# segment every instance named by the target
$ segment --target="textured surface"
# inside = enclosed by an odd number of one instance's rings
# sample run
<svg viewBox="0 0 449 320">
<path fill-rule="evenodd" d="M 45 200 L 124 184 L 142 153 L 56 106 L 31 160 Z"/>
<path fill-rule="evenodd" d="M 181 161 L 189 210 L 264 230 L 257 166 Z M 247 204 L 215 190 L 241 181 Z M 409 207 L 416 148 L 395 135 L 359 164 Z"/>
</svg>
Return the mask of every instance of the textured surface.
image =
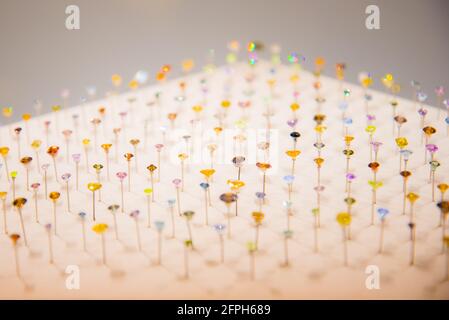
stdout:
<svg viewBox="0 0 449 320">
<path fill-rule="evenodd" d="M 343 85 L 352 91 L 347 112 L 354 120 L 348 131 L 355 137 L 351 147 L 355 152 L 350 163 L 350 171 L 356 175 L 351 194 L 357 201 L 353 207 L 352 238 L 348 243 L 349 267 L 343 267 L 342 231 L 335 219 L 337 213 L 345 210 L 345 161 L 340 105 L 342 94 L 336 79 L 322 78 L 322 94 L 326 99 L 321 111 L 327 116 L 325 123 L 322 177 L 323 192 L 319 236 L 319 253 L 314 252 L 313 216 L 311 211 L 316 205 L 316 167 L 313 160 L 316 156 L 313 116 L 317 113 L 312 75 L 302 70 L 298 87 L 300 93 L 297 130 L 302 134 L 297 146 L 302 152 L 296 162 L 296 178 L 293 186 L 291 227 L 293 236 L 289 243 L 290 267 L 281 266 L 284 260 L 283 232 L 286 228 L 286 212 L 281 203 L 287 199 L 287 189 L 282 177 L 290 173 L 291 161 L 284 153 L 293 146 L 286 121 L 292 118 L 292 85 L 289 81 L 292 70 L 285 66 L 278 67 L 273 99 L 268 99 L 269 64 L 262 62 L 257 66 L 253 97 L 245 97 L 247 66 L 238 65 L 231 75 L 222 68 L 208 78 L 210 85 L 207 101 L 203 101 L 199 83 L 203 75 L 191 75 L 187 80 L 186 101 L 180 103 L 173 100 L 179 93 L 178 80 L 65 110 L 28 121 L 30 139 L 43 139 L 40 155 L 40 163 L 53 163 L 47 154 L 43 122 L 51 120 L 49 143 L 61 146 L 57 160 L 58 174 L 70 171 L 71 212 L 67 212 L 65 184 L 55 182 L 52 165 L 48 170 L 48 190 L 62 192 L 57 204 L 58 236 L 53 238 L 55 264 L 48 263 L 48 239 L 44 224 L 52 221 L 52 202 L 45 200 L 41 184 L 38 200 L 40 223 L 35 223 L 32 193 L 26 190 L 24 167 L 17 161 L 16 140 L 10 138 L 6 127 L 2 128 L 0 144 L 11 148 L 8 160 L 9 170 L 18 170 L 16 195 L 28 198 L 23 214 L 30 248 L 20 243 L 19 255 L 22 273 L 22 281 L 15 276 L 13 248 L 6 235 L 0 235 L 0 298 L 335 298 L 449 298 L 449 281 L 444 282 L 446 257 L 441 253 L 441 230 L 438 226 L 440 214 L 431 197 L 431 186 L 428 182 L 429 164 L 424 165 L 424 147 L 421 143 L 420 118 L 412 101 L 398 99 L 398 113 L 408 117 L 401 134 L 409 139 L 409 149 L 414 151 L 409 162 L 409 169 L 413 174 L 409 181 L 408 188 L 422 196 L 416 203 L 416 266 L 409 266 L 409 216 L 402 214 L 402 178 L 398 175 L 399 157 L 392 132 L 390 97 L 373 91 L 368 113 L 376 115 L 374 140 L 383 142 L 379 152 L 379 178 L 385 185 L 378 190 L 378 205 L 391 211 L 386 221 L 384 254 L 377 254 L 380 228 L 377 216 L 375 226 L 370 225 L 371 190 L 367 182 L 371 177 L 366 121 L 362 88 L 352 85 Z M 185 148 L 182 136 L 187 133 L 196 138 L 201 130 L 198 122 L 192 135 L 193 105 L 200 104 L 204 106 L 200 121 L 206 134 L 219 124 L 213 115 L 219 111 L 225 82 L 229 85 L 231 106 L 224 121 L 224 129 L 235 129 L 234 122 L 245 115 L 248 120 L 246 131 L 250 151 L 242 171 L 242 180 L 246 183 L 239 195 L 239 215 L 231 219 L 232 239 L 225 238 L 225 264 L 220 264 L 219 238 L 212 226 L 205 226 L 204 193 L 198 184 L 204 180 L 199 170 L 210 167 L 206 145 L 216 139 L 213 131 L 209 139 L 203 139 L 193 150 L 204 149 L 204 159 L 192 157 L 185 164 L 185 190 L 181 194 L 181 210 L 194 210 L 192 230 L 195 249 L 189 253 L 190 279 L 184 279 L 184 240 L 188 237 L 185 219 L 176 215 L 176 239 L 170 239 L 170 216 L 166 200 L 177 196 L 171 180 L 181 177 L 181 168 L 176 155 Z M 106 267 L 101 264 L 101 239 L 91 229 L 92 194 L 85 185 L 96 180 L 93 168 L 87 175 L 81 139 L 90 138 L 89 164 L 106 162 L 102 148 L 94 149 L 93 126 L 84 119 L 98 118 L 98 106 L 106 106 L 106 116 L 97 131 L 98 144 L 112 142 L 110 170 L 112 179 L 107 181 L 105 168 L 101 172 L 101 200 L 96 204 L 97 222 L 106 222 L 110 227 L 105 236 L 108 262 Z M 262 190 L 262 177 L 255 164 L 255 140 L 250 137 L 259 129 L 264 137 L 266 106 L 272 107 L 270 161 L 273 166 L 267 173 L 266 203 L 262 209 L 266 216 L 261 227 L 259 249 L 255 254 L 256 278 L 253 282 L 249 275 L 250 263 L 246 243 L 255 238 L 251 212 L 259 209 L 255 193 Z M 217 151 L 214 166 L 217 171 L 211 184 L 212 206 L 209 210 L 209 224 L 226 223 L 224 205 L 217 197 L 230 190 L 225 181 L 236 178 L 237 170 L 230 162 L 233 156 L 231 139 L 231 152 L 220 160 L 220 147 Z M 151 220 L 165 220 L 161 266 L 156 265 L 157 235 L 154 226 L 147 228 L 146 197 L 143 190 L 150 186 L 147 164 L 157 163 L 156 142 L 165 144 L 162 154 L 161 181 L 155 184 Z M 128 170 L 122 153 L 134 152 L 129 139 L 141 139 L 138 149 L 138 173 L 132 161 L 131 193 L 125 180 L 125 214 L 117 212 L 119 241 L 115 240 L 112 215 L 106 208 L 113 203 L 120 204 L 120 185 L 115 173 Z M 430 140 L 441 148 L 436 154 L 442 165 L 436 170 L 436 182 L 448 182 L 448 140 L 443 111 L 437 120 L 437 110 L 427 105 L 426 124 L 434 126 L 438 131 Z M 65 129 L 74 130 L 70 143 L 70 153 L 81 153 L 79 192 L 75 190 L 75 171 L 72 159 L 67 163 L 64 138 L 60 132 Z M 8 190 L 7 215 L 10 232 L 21 232 L 17 213 L 11 206 L 11 188 L 1 167 L 0 190 Z M 78 265 L 80 269 L 80 290 L 68 290 L 65 285 L 67 265 Z M 365 285 L 367 265 L 377 265 L 380 269 L 380 290 L 368 290 Z M 118 112 L 128 110 L 119 145 L 119 162 L 115 163 L 115 144 L 112 128 L 122 126 Z M 139 227 L 142 239 L 142 253 L 137 248 L 135 224 L 128 214 L 135 209 L 140 209 Z M 83 252 L 79 211 L 86 211 L 87 252 Z M 21 135 L 22 156 L 36 156 L 26 140 L 25 129 Z M 30 182 L 43 182 L 34 158 L 30 170 Z M 175 130 L 171 130 L 166 114 L 178 111 Z M 160 107 L 145 105 L 154 100 L 154 92 L 161 92 Z M 237 103 L 252 100 L 252 106 L 243 113 Z M 78 135 L 73 125 L 72 114 L 80 114 Z M 146 144 L 143 132 L 145 119 L 151 119 Z M 130 111 L 127 98 L 130 96 L 138 98 Z M 168 125 L 164 142 L 160 125 Z M 257 159 L 261 162 L 265 153 L 258 151 Z M 225 130 L 220 137 L 236 135 Z M 18 126 L 24 127 L 23 122 L 11 125 L 10 130 Z"/>
</svg>

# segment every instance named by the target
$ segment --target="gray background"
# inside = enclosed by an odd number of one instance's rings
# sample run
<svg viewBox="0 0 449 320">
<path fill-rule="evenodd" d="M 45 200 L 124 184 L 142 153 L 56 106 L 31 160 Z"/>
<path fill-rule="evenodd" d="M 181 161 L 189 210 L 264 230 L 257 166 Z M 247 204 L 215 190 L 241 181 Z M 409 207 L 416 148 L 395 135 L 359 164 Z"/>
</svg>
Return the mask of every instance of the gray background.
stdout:
<svg viewBox="0 0 449 320">
<path fill-rule="evenodd" d="M 33 100 L 39 98 L 44 102 L 44 110 L 50 110 L 51 105 L 61 103 L 60 93 L 63 88 L 71 89 L 70 103 L 78 103 L 80 96 L 85 95 L 85 87 L 92 84 L 97 86 L 99 94 L 103 94 L 110 88 L 110 75 L 119 72 L 127 81 L 138 69 L 145 69 L 153 76 L 163 63 L 178 65 L 183 58 L 194 58 L 199 65 L 205 62 L 208 49 L 214 48 L 217 53 L 217 63 L 223 63 L 227 43 L 231 38 L 246 42 L 255 39 L 268 44 L 276 42 L 282 46 L 284 55 L 295 50 L 307 57 L 306 67 L 310 68 L 314 57 L 322 55 L 329 61 L 326 73 L 334 75 L 334 63 L 343 61 L 348 64 L 347 79 L 356 82 L 359 70 L 371 71 L 380 89 L 379 78 L 387 72 L 393 73 L 403 87 L 401 95 L 411 97 L 410 80 L 419 80 L 434 102 L 433 89 L 441 84 L 449 89 L 449 44 L 448 40 L 449 22 L 449 0 L 390 0 L 386 1 L 338 0 L 220 0 L 50 0 L 0 0 L 0 107 L 13 106 L 15 110 L 14 120 L 23 113 L 32 111 Z M 71 4 L 79 5 L 81 13 L 81 30 L 69 31 L 65 28 L 65 7 Z M 381 15 L 381 30 L 366 30 L 365 25 L 365 7 L 370 4 L 378 4 Z"/>
</svg>

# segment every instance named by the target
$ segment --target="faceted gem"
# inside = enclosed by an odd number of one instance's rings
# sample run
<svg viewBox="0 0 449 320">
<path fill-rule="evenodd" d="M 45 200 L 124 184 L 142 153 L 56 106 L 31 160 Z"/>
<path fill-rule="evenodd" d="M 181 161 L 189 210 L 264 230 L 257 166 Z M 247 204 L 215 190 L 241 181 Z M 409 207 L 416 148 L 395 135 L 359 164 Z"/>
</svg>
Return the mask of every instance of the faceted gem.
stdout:
<svg viewBox="0 0 449 320">
<path fill-rule="evenodd" d="M 60 194 L 59 192 L 50 192 L 49 194 L 49 198 L 54 201 L 56 201 L 58 198 L 59 200 Z"/>
<path fill-rule="evenodd" d="M 442 184 L 438 184 L 437 187 L 440 191 L 440 192 L 444 193 L 448 190 L 449 186 L 449 185 L 445 183 L 440 183 Z"/>
<path fill-rule="evenodd" d="M 245 183 L 243 181 L 239 180 L 228 180 L 227 183 L 233 191 L 237 191 L 245 185 Z"/>
<path fill-rule="evenodd" d="M 432 135 L 432 134 L 436 133 L 436 129 L 433 127 L 427 126 L 422 129 L 424 133 L 428 136 Z"/>
<path fill-rule="evenodd" d="M 200 182 L 200 187 L 204 189 L 205 191 L 208 187 L 209 189 L 209 184 L 204 182 L 202 182 L 201 184 Z"/>
<path fill-rule="evenodd" d="M 341 212 L 337 215 L 336 219 L 337 221 L 342 227 L 347 226 L 351 223 L 351 215 L 346 212 Z"/>
<path fill-rule="evenodd" d="M 233 193 L 224 193 L 219 196 L 220 200 L 224 202 L 224 203 L 228 205 L 236 201 L 237 199 L 237 194 Z"/>
<path fill-rule="evenodd" d="M 135 156 L 131 153 L 128 153 L 124 154 L 124 156 L 127 161 L 131 161 L 131 159 Z"/>
<path fill-rule="evenodd" d="M 372 162 L 368 164 L 368 167 L 372 169 L 371 170 L 374 172 L 378 172 L 377 171 L 380 166 L 381 165 L 377 162 Z"/>
<path fill-rule="evenodd" d="M 298 155 L 302 152 L 299 150 L 289 150 L 287 151 L 286 152 L 287 156 L 291 157 L 292 159 L 296 159 Z"/>
<path fill-rule="evenodd" d="M 13 201 L 13 205 L 18 208 L 21 208 L 26 204 L 27 200 L 28 199 L 24 198 L 20 197 L 21 198 L 17 198 Z"/>
<path fill-rule="evenodd" d="M 184 213 L 183 211 L 183 215 L 187 220 L 191 220 L 193 217 L 195 213 L 194 211 L 185 211 Z"/>
<path fill-rule="evenodd" d="M 29 164 L 32 160 L 32 157 L 24 157 L 20 159 L 20 162 L 25 165 Z"/>
<path fill-rule="evenodd" d="M 202 169 L 204 170 L 200 170 L 200 173 L 204 175 L 207 178 L 209 178 L 216 172 L 215 169 Z"/>
<path fill-rule="evenodd" d="M 17 245 L 18 240 L 20 239 L 20 235 L 16 234 L 12 234 L 9 236 L 12 241 L 13 245 Z"/>
<path fill-rule="evenodd" d="M 175 186 L 175 187 L 179 187 L 182 181 L 181 179 L 177 178 L 175 179 L 173 179 L 172 182 Z"/>
<path fill-rule="evenodd" d="M 407 197 L 408 200 L 412 203 L 416 202 L 419 198 L 419 195 L 415 193 L 411 192 L 409 193 L 408 193 L 406 197 Z"/>
<path fill-rule="evenodd" d="M 378 208 L 377 211 L 378 214 L 380 219 L 382 220 L 386 219 L 384 218 L 389 214 L 389 210 L 385 208 Z"/>
<path fill-rule="evenodd" d="M 87 186 L 90 191 L 94 192 L 102 187 L 102 184 L 101 183 L 93 182 L 92 183 L 88 183 L 88 185 Z"/>
<path fill-rule="evenodd" d="M 371 186 L 373 190 L 377 190 L 379 188 L 383 186 L 383 182 L 379 181 L 376 181 L 370 180 L 369 179 L 368 184 Z"/>
<path fill-rule="evenodd" d="M 409 171 L 405 170 L 403 171 L 401 171 L 400 174 L 403 178 L 407 179 L 408 177 L 412 175 L 413 174 Z"/>
<path fill-rule="evenodd" d="M 55 157 L 57 154 L 59 150 L 59 147 L 57 146 L 50 146 L 47 150 L 47 152 L 50 156 Z"/>
<path fill-rule="evenodd" d="M 108 225 L 103 223 L 97 223 L 99 224 L 95 224 L 92 228 L 93 231 L 98 234 L 101 234 L 107 231 L 108 227 Z"/>
<path fill-rule="evenodd" d="M 61 175 L 61 179 L 66 182 L 67 181 L 70 179 L 71 175 L 70 173 L 65 173 Z"/>
<path fill-rule="evenodd" d="M 112 144 L 102 144 L 101 147 L 107 154 L 109 150 L 112 146 Z"/>
<path fill-rule="evenodd" d="M 402 149 L 403 148 L 407 146 L 408 144 L 408 140 L 404 137 L 399 137 L 395 139 L 395 141 L 398 147 Z"/>
<path fill-rule="evenodd" d="M 255 223 L 257 224 L 261 224 L 264 218 L 264 213 L 260 212 L 252 212 L 252 217 Z"/>
<path fill-rule="evenodd" d="M 265 171 L 271 168 L 271 165 L 268 163 L 264 163 L 258 162 L 257 161 L 256 166 L 263 171 Z"/>
<path fill-rule="evenodd" d="M 155 165 L 151 164 L 148 166 L 147 165 L 147 169 L 151 172 L 154 172 L 157 168 Z"/>
</svg>

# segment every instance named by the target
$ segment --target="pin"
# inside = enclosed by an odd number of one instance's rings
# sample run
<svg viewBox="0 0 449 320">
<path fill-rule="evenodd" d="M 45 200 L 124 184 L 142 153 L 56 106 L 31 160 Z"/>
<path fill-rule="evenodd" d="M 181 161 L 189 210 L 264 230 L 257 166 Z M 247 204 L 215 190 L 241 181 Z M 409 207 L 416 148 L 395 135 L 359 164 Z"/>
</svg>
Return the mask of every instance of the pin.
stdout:
<svg viewBox="0 0 449 320">
<path fill-rule="evenodd" d="M 188 232 L 189 240 L 191 243 L 192 250 L 194 248 L 193 241 L 191 226 L 191 220 L 192 220 L 195 213 L 194 211 L 187 211 L 183 212 L 183 214 L 184 218 L 185 216 L 187 228 Z"/>
<path fill-rule="evenodd" d="M 415 261 L 416 249 L 416 224 L 413 222 L 409 222 L 408 225 L 410 229 L 411 246 L 410 249 L 410 258 L 409 263 L 410 265 L 414 265 Z"/>
<path fill-rule="evenodd" d="M 9 171 L 8 167 L 7 158 L 10 149 L 8 148 L 10 147 L 0 147 L 0 153 L 3 159 L 5 167 L 6 174 L 8 181 L 9 182 L 10 182 Z"/>
<path fill-rule="evenodd" d="M 343 239 L 344 259 L 344 266 L 348 266 L 348 254 L 347 239 L 348 241 L 347 233 L 347 229 L 350 225 L 352 219 L 350 214 L 346 212 L 340 212 L 337 216 L 337 221 L 340 225 L 342 227 L 343 235 Z"/>
<path fill-rule="evenodd" d="M 445 200 L 445 194 L 448 189 L 449 189 L 449 185 L 445 183 L 441 183 L 437 185 L 438 190 L 439 188 L 440 194 L 440 202 L 446 201 Z M 442 226 L 442 220 L 440 220 L 439 228 L 440 227 Z M 440 218 L 443 219 L 443 217 Z"/>
<path fill-rule="evenodd" d="M 211 190 L 210 192 L 211 185 L 211 181 L 215 172 L 216 172 L 215 169 L 202 169 L 204 170 L 200 170 L 200 173 L 204 175 L 206 182 L 208 185 L 207 191 L 209 199 L 209 206 L 212 206 L 211 201 Z"/>
<path fill-rule="evenodd" d="M 35 210 L 35 222 L 38 223 L 39 223 L 38 206 L 38 188 L 40 187 L 40 183 L 34 183 L 30 185 L 33 190 L 33 194 Z"/>
<path fill-rule="evenodd" d="M 100 174 L 102 169 L 103 169 L 103 165 L 101 164 L 94 164 L 93 167 L 95 171 L 98 183 L 101 183 L 101 178 Z M 99 189 L 98 192 L 98 201 L 102 202 L 101 201 L 101 189 Z"/>
<path fill-rule="evenodd" d="M 92 213 L 93 221 L 97 220 L 96 219 L 96 215 L 95 208 L 96 208 L 95 201 L 95 191 L 101 189 L 102 185 L 102 184 L 95 182 L 90 182 L 92 183 L 88 183 L 87 186 L 88 190 L 92 192 Z"/>
<path fill-rule="evenodd" d="M 151 164 L 148 167 L 147 165 L 147 170 L 148 170 L 150 174 L 151 190 L 152 190 L 151 195 L 151 201 L 154 202 L 154 171 L 158 168 L 155 165 Z"/>
<path fill-rule="evenodd" d="M 261 170 L 263 174 L 262 191 L 265 195 L 266 193 L 266 171 L 271 168 L 271 165 L 268 163 L 262 163 L 258 162 L 257 164 L 256 162 L 256 166 Z"/>
<path fill-rule="evenodd" d="M 245 161 L 246 160 L 245 157 L 241 156 L 237 156 L 233 158 L 232 161 L 234 165 L 234 166 L 238 168 L 237 180 L 240 180 L 241 178 L 241 168 L 242 168 Z"/>
<path fill-rule="evenodd" d="M 431 160 L 433 161 L 430 161 L 431 170 L 431 174 L 432 192 L 432 202 L 435 202 L 435 173 L 436 169 L 440 166 L 440 162 L 436 160 Z"/>
<path fill-rule="evenodd" d="M 4 234 L 8 234 L 7 216 L 6 206 L 6 202 L 7 192 L 5 191 L 0 191 L 0 199 L 2 202 L 3 220 L 3 228 Z"/>
<path fill-rule="evenodd" d="M 174 199 L 169 199 L 168 198 L 167 203 L 169 209 L 171 222 L 171 238 L 174 238 L 175 236 L 175 230 L 174 213 L 174 206 L 176 202 L 176 200 Z"/>
<path fill-rule="evenodd" d="M 41 170 L 39 155 L 40 148 L 42 143 L 41 140 L 33 140 L 31 144 L 32 149 L 35 151 L 36 164 L 39 174 L 40 172 L 40 168 Z"/>
<path fill-rule="evenodd" d="M 67 204 L 67 211 L 70 212 L 71 212 L 70 206 L 70 202 L 69 181 L 71 177 L 71 174 L 69 173 L 64 173 L 61 177 L 61 179 L 65 182 L 66 186 L 66 190 Z"/>
<path fill-rule="evenodd" d="M 157 144 L 156 143 L 155 148 L 157 152 L 157 168 L 159 168 L 158 173 L 158 175 L 157 180 L 160 181 L 161 165 L 161 152 L 164 146 L 163 144 Z"/>
<path fill-rule="evenodd" d="M 131 160 L 134 156 L 134 155 L 130 153 L 125 153 L 124 156 L 127 162 L 128 168 L 128 192 L 131 192 Z"/>
<path fill-rule="evenodd" d="M 255 279 L 255 253 L 257 249 L 257 247 L 255 243 L 251 241 L 250 241 L 248 242 L 247 243 L 247 247 L 249 255 L 250 261 L 250 279 L 254 281 Z"/>
<path fill-rule="evenodd" d="M 187 279 L 189 278 L 189 249 L 193 249 L 193 244 L 191 240 L 185 240 L 184 243 L 184 278 Z"/>
<path fill-rule="evenodd" d="M 106 164 L 107 176 L 108 181 L 110 181 L 109 157 L 109 153 L 110 149 L 112 146 L 112 144 L 102 144 L 101 146 L 105 153 L 106 160 Z"/>
<path fill-rule="evenodd" d="M 369 136 L 368 144 L 370 151 L 370 162 L 374 161 L 373 160 L 373 134 L 374 134 L 376 130 L 376 126 L 372 125 L 368 125 L 365 129 Z"/>
<path fill-rule="evenodd" d="M 175 187 L 176 191 L 176 198 L 178 213 L 179 216 L 181 216 L 181 210 L 180 195 L 180 191 L 179 193 L 181 183 L 182 183 L 181 179 L 175 178 L 172 182 Z"/>
<path fill-rule="evenodd" d="M 441 214 L 441 218 L 442 236 L 443 241 L 442 246 L 442 253 L 444 253 L 444 240 L 446 237 L 446 222 L 449 215 L 449 202 L 447 201 L 441 201 L 437 203 L 437 207 L 440 209 Z"/>
<path fill-rule="evenodd" d="M 142 251 L 141 239 L 139 226 L 138 217 L 140 213 L 140 211 L 139 210 L 135 210 L 130 213 L 130 217 L 135 220 L 136 233 L 138 250 L 141 251 Z"/>
<path fill-rule="evenodd" d="M 376 179 L 377 180 L 369 180 L 368 183 L 371 187 L 372 194 L 371 207 L 371 225 L 374 225 L 374 216 L 375 216 L 374 212 L 375 206 L 377 202 L 377 189 L 378 189 L 383 186 L 383 182 Z"/>
<path fill-rule="evenodd" d="M 162 261 L 161 257 L 162 251 L 162 233 L 165 226 L 165 225 L 164 221 L 158 220 L 154 223 L 158 234 L 157 247 L 157 265 L 161 265 L 161 261 Z"/>
<path fill-rule="evenodd" d="M 311 210 L 313 217 L 314 215 L 314 252 L 317 253 L 318 253 L 319 250 L 318 233 L 320 225 L 320 208 L 314 208 Z M 290 230 L 289 228 L 286 230 Z"/>
<path fill-rule="evenodd" d="M 385 208 L 378 208 L 377 211 L 379 218 L 381 222 L 380 231 L 379 250 L 379 254 L 382 254 L 383 250 L 384 236 L 385 223 L 386 217 L 389 213 L 389 210 Z"/>
<path fill-rule="evenodd" d="M 184 166 L 184 162 L 188 157 L 188 155 L 184 153 L 181 153 L 177 155 L 180 160 L 181 166 L 181 190 L 183 193 L 184 189 L 184 170 L 185 172 Z"/>
<path fill-rule="evenodd" d="M 287 184 L 288 196 L 288 200 L 291 201 L 291 198 L 293 183 L 295 179 L 296 178 L 292 175 L 287 175 L 283 177 L 283 179 Z"/>
<path fill-rule="evenodd" d="M 114 136 L 115 154 L 115 162 L 118 163 L 118 159 L 119 143 L 119 135 L 121 131 L 121 128 L 114 128 L 113 130 Z"/>
<path fill-rule="evenodd" d="M 18 127 L 14 129 L 16 136 L 15 135 L 17 142 L 17 153 L 18 151 L 17 158 L 20 159 L 21 157 L 21 149 L 20 134 L 22 130 L 22 128 Z"/>
<path fill-rule="evenodd" d="M 49 167 L 49 164 L 43 164 L 41 167 L 43 172 L 44 178 L 44 190 L 45 198 L 47 201 L 48 197 L 47 178 L 47 171 Z"/>
<path fill-rule="evenodd" d="M 446 281 L 449 281 L 449 236 L 446 236 L 443 240 L 444 243 L 446 248 L 446 278 L 445 276 Z"/>
<path fill-rule="evenodd" d="M 123 181 L 126 177 L 127 176 L 126 172 L 117 172 L 116 175 L 120 182 L 121 201 L 121 212 L 124 213 L 124 190 Z"/>
<path fill-rule="evenodd" d="M 347 196 L 344 201 L 347 205 L 347 212 L 352 218 L 352 205 L 357 201 L 352 197 L 351 196 L 351 186 L 356 177 L 353 173 L 348 173 L 347 175 L 346 173 L 347 189 Z M 351 240 L 351 230 L 350 225 L 347 226 L 348 236 L 348 240 Z"/>
<path fill-rule="evenodd" d="M 15 199 L 16 193 L 16 178 L 18 173 L 16 172 L 18 171 L 11 171 L 10 173 L 12 184 L 12 191 L 13 199 Z"/>
<path fill-rule="evenodd" d="M 82 140 L 83 147 L 85 158 L 86 173 L 89 174 L 89 151 L 90 139 L 85 138 L 85 139 Z"/>
<path fill-rule="evenodd" d="M 23 235 L 24 241 L 25 246 L 28 247 L 27 239 L 26 234 L 25 227 L 23 219 L 22 210 L 23 206 L 26 204 L 27 200 L 26 198 L 15 198 L 13 202 L 13 206 L 16 207 L 17 210 L 19 215 L 20 223 Z"/>
<path fill-rule="evenodd" d="M 292 163 L 291 174 L 293 177 L 295 174 L 295 163 L 296 159 L 299 155 L 302 152 L 299 150 L 290 150 L 286 151 L 287 156 L 288 156 L 292 159 Z"/>
<path fill-rule="evenodd" d="M 252 212 L 252 217 L 255 224 L 255 240 L 256 250 L 258 250 L 259 246 L 259 233 L 260 225 L 261 225 L 264 218 L 264 213 L 260 212 Z"/>
<path fill-rule="evenodd" d="M 96 154 L 98 150 L 97 134 L 97 130 L 98 126 L 101 122 L 101 120 L 97 118 L 95 118 L 91 120 L 91 124 L 93 125 L 94 143 L 94 148 Z"/>
<path fill-rule="evenodd" d="M 225 214 L 225 215 L 227 219 L 227 234 L 228 238 L 231 238 L 231 211 L 230 213 L 231 204 L 237 200 L 237 195 L 234 193 L 224 193 L 219 196 L 220 200 L 223 201 L 226 206 L 227 210 L 227 211 Z"/>
<path fill-rule="evenodd" d="M 16 234 L 12 234 L 11 233 L 10 238 L 12 241 L 14 252 L 15 262 L 16 276 L 20 278 L 21 276 L 19 260 L 18 249 L 19 245 L 18 242 L 20 238 L 20 235 Z"/>
<path fill-rule="evenodd" d="M 410 223 L 413 223 L 415 219 L 414 218 L 414 206 L 415 202 L 419 199 L 419 195 L 413 192 L 411 192 L 406 195 L 408 196 L 406 196 L 410 203 L 410 214 L 409 212 L 410 218 Z"/>
<path fill-rule="evenodd" d="M 53 250 L 52 237 L 51 233 L 51 229 L 52 225 L 50 223 L 45 225 L 45 228 L 47 232 L 48 237 L 49 253 L 49 263 L 52 264 L 54 263 Z"/>
<path fill-rule="evenodd" d="M 138 172 L 138 166 L 137 149 L 138 145 L 140 142 L 140 140 L 138 139 L 132 139 L 131 138 L 130 143 L 133 147 L 134 151 L 135 169 L 136 173 Z"/>
<path fill-rule="evenodd" d="M 92 229 L 95 233 L 100 234 L 101 238 L 102 250 L 102 262 L 105 266 L 107 262 L 106 257 L 106 252 L 105 235 L 104 235 L 108 228 L 108 225 L 103 223 L 98 223 L 93 226 Z"/>
<path fill-rule="evenodd" d="M 85 221 L 86 213 L 84 212 L 79 212 L 79 214 L 78 214 L 80 218 L 82 230 L 82 238 L 83 248 L 84 252 L 87 252 L 86 238 L 86 234 Z"/>
<path fill-rule="evenodd" d="M 53 204 L 53 213 L 54 235 L 57 235 L 57 215 L 56 210 L 57 200 L 59 199 L 60 195 L 60 193 L 58 192 L 50 192 L 49 195 L 50 200 L 52 200 Z"/>
<path fill-rule="evenodd" d="M 209 152 L 210 160 L 210 167 L 213 168 L 214 166 L 214 156 L 215 152 L 218 147 L 216 144 L 212 143 L 207 145 L 207 148 Z"/>
<path fill-rule="evenodd" d="M 145 189 L 144 190 L 144 194 L 146 195 L 147 201 L 147 210 L 148 222 L 147 227 L 150 228 L 151 228 L 151 199 L 150 201 L 153 191 L 153 189 L 151 188 L 147 188 Z"/>
<path fill-rule="evenodd" d="M 425 145 L 428 145 L 429 143 L 429 139 L 430 139 L 432 135 L 436 133 L 436 129 L 430 126 L 425 126 L 427 127 L 422 128 L 423 134 L 424 132 L 425 140 Z M 428 150 L 424 149 L 424 164 L 428 163 L 427 162 L 427 151 Z"/>
<path fill-rule="evenodd" d="M 116 204 L 114 204 L 109 206 L 108 205 L 108 209 L 111 213 L 113 217 L 114 223 L 115 239 L 118 240 L 119 240 L 118 233 L 118 226 L 117 222 L 116 213 L 120 206 Z"/>
<path fill-rule="evenodd" d="M 79 189 L 79 163 L 81 158 L 81 154 L 72 154 L 72 158 L 75 163 L 75 169 L 76 187 L 76 191 L 80 190 Z"/>
<path fill-rule="evenodd" d="M 205 202 L 204 200 L 205 208 L 205 224 L 208 225 L 209 225 L 208 214 L 209 201 L 208 196 L 208 192 L 209 184 L 204 182 L 202 182 L 201 184 L 200 182 L 200 186 L 204 191 L 204 196 Z"/>
<path fill-rule="evenodd" d="M 222 224 L 215 224 L 214 227 L 214 229 L 217 233 L 219 237 L 220 247 L 220 261 L 223 265 L 224 261 L 224 234 L 226 227 L 226 225 Z"/>
<path fill-rule="evenodd" d="M 374 152 L 374 161 L 377 162 L 378 160 L 378 153 L 380 146 L 382 146 L 383 143 L 382 142 L 374 141 L 371 143 L 372 147 L 372 148 Z"/>
<path fill-rule="evenodd" d="M 64 136 L 66 144 L 66 160 L 67 164 L 69 163 L 69 159 L 70 151 L 69 153 L 70 147 L 70 139 L 72 132 L 72 130 L 64 130 L 62 133 Z"/>
<path fill-rule="evenodd" d="M 399 156 L 400 154 L 399 161 L 399 172 L 403 171 L 402 170 L 402 165 L 403 153 L 400 152 L 408 145 L 408 141 L 407 138 L 403 137 L 399 137 L 395 139 L 396 145 L 398 146 L 399 150 Z"/>
<path fill-rule="evenodd" d="M 286 267 L 288 267 L 290 263 L 289 262 L 289 257 L 288 244 L 288 240 L 292 238 L 293 234 L 293 231 L 289 230 L 285 230 L 283 233 L 284 241 L 284 264 L 282 264 Z"/>
<path fill-rule="evenodd" d="M 57 146 L 50 146 L 47 150 L 47 155 L 48 153 L 51 157 L 53 161 L 54 171 L 55 177 L 55 179 L 58 183 L 58 177 L 57 168 L 56 159 L 59 149 L 59 147 Z"/>
<path fill-rule="evenodd" d="M 427 144 L 425 147 L 428 152 L 430 155 L 430 160 L 429 164 L 431 164 L 435 159 L 435 154 L 438 150 L 439 149 L 437 145 L 433 144 Z M 429 176 L 429 183 L 431 183 L 432 177 L 432 165 L 430 165 Z"/>
</svg>

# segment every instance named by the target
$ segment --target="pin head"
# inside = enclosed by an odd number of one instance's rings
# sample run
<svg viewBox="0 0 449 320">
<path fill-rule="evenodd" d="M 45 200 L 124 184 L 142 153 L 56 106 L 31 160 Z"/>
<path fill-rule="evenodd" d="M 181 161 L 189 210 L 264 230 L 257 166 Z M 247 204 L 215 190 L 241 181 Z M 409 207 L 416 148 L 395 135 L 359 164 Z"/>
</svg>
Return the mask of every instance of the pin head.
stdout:
<svg viewBox="0 0 449 320">
<path fill-rule="evenodd" d="M 97 223 L 99 224 L 95 224 L 92 228 L 93 231 L 98 234 L 102 234 L 107 231 L 108 227 L 108 225 L 104 223 Z"/>
<path fill-rule="evenodd" d="M 26 198 L 20 197 L 21 198 L 16 198 L 13 202 L 13 206 L 14 206 L 20 209 L 21 208 L 26 204 L 27 200 Z"/>
<path fill-rule="evenodd" d="M 339 224 L 343 227 L 350 225 L 351 221 L 351 215 L 349 213 L 345 212 L 341 212 L 337 215 L 336 219 Z"/>
</svg>

